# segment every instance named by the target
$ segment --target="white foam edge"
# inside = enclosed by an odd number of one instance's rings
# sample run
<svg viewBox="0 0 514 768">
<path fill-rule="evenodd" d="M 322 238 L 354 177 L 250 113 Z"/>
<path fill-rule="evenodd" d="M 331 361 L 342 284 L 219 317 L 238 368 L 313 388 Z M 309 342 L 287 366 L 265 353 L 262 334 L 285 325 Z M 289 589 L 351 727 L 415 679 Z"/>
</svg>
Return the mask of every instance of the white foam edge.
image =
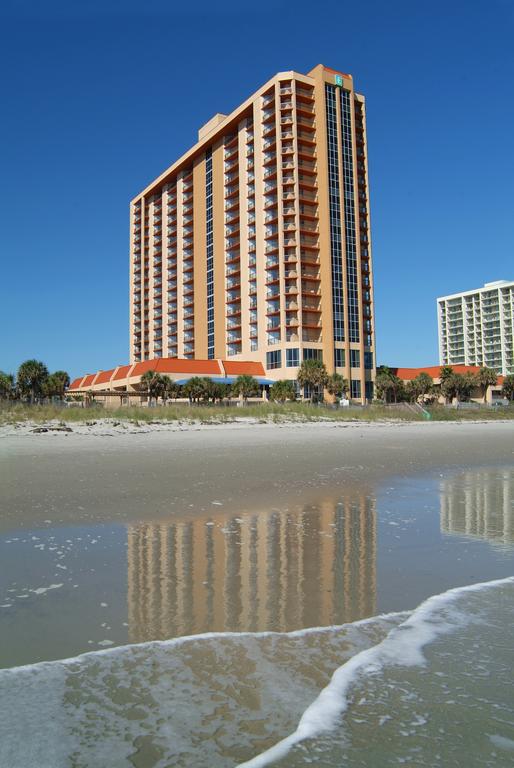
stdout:
<svg viewBox="0 0 514 768">
<path fill-rule="evenodd" d="M 380 643 L 355 655 L 333 673 L 331 680 L 304 712 L 295 731 L 264 752 L 238 765 L 237 768 L 262 768 L 284 757 L 293 746 L 309 738 L 313 738 L 332 729 L 338 724 L 348 705 L 347 693 L 358 678 L 378 671 L 388 664 L 405 666 L 422 665 L 425 661 L 422 651 L 424 647 L 438 637 L 451 631 L 452 627 L 448 622 L 435 623 L 432 619 L 440 608 L 448 607 L 465 593 L 481 591 L 514 582 L 514 576 L 502 579 L 454 588 L 440 594 L 432 596 L 419 605 L 404 622 L 392 629 Z"/>
<path fill-rule="evenodd" d="M 356 628 L 386 620 L 392 620 L 410 615 L 411 611 L 407 610 L 376 615 L 340 625 L 334 625 L 319 627 L 310 627 L 288 632 L 267 631 L 255 632 L 211 632 L 195 634 L 164 640 L 149 641 L 135 644 L 129 643 L 111 648 L 99 649 L 87 652 L 63 659 L 43 661 L 7 668 L 0 668 L 0 680 L 3 675 L 61 665 L 66 666 L 78 663 L 83 661 L 96 659 L 100 656 L 113 656 L 134 651 L 147 650 L 154 648 L 164 649 L 172 647 L 177 647 L 192 642 L 225 639 L 241 639 L 246 637 L 260 639 L 271 637 L 284 637 L 291 638 L 307 636 L 311 634 L 331 633 L 351 628 Z"/>
</svg>

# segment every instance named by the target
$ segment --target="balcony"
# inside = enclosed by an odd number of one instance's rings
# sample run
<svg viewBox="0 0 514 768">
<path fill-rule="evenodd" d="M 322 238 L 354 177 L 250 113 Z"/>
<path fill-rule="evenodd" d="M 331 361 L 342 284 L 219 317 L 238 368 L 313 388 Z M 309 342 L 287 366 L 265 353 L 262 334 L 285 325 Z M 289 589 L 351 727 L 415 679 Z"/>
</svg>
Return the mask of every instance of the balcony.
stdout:
<svg viewBox="0 0 514 768">
<path fill-rule="evenodd" d="M 226 225 L 230 225 L 234 222 L 238 222 L 239 220 L 239 212 L 234 212 L 236 213 L 231 213 L 226 215 L 225 217 L 225 221 Z"/>
<path fill-rule="evenodd" d="M 303 139 L 304 133 L 310 132 L 314 134 L 315 128 L 315 121 L 299 113 L 298 116 L 297 122 L 299 134 Z"/>
</svg>

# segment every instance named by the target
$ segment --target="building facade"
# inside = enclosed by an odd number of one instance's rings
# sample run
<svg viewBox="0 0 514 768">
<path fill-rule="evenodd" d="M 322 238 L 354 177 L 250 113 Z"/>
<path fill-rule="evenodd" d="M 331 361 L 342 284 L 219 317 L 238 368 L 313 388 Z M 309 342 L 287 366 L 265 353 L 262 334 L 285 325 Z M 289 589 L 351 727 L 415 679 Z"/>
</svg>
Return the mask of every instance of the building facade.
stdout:
<svg viewBox="0 0 514 768">
<path fill-rule="evenodd" d="M 291 71 L 277 74 L 228 116 L 219 113 L 200 130 L 197 143 L 132 201 L 130 228 L 130 359 L 132 363 L 158 357 L 260 361 L 271 379 L 294 378 L 303 359 L 323 359 L 329 373 L 337 371 L 349 380 L 353 399 L 361 401 L 372 397 L 375 361 L 365 102 L 354 90 L 352 77 L 318 65 L 307 76 Z"/>
<path fill-rule="evenodd" d="M 513 339 L 514 317 L 514 282 L 502 280 L 485 284 L 483 288 L 443 297 L 437 299 L 439 340 L 439 359 L 441 365 L 472 365 L 489 367 L 503 375 L 514 374 L 514 356 Z"/>
</svg>

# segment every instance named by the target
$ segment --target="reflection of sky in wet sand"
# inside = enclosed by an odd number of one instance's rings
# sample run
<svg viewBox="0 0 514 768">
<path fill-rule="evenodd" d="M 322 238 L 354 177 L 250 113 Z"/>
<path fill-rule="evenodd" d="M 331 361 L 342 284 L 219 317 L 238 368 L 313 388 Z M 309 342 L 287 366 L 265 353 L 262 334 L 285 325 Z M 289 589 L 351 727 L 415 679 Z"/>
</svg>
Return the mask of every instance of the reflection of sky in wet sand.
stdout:
<svg viewBox="0 0 514 768">
<path fill-rule="evenodd" d="M 507 545 L 514 543 L 514 472 L 498 469 L 488 469 L 479 471 L 469 471 L 443 480 L 440 484 L 440 525 L 443 533 L 483 538 L 494 544 Z"/>
<path fill-rule="evenodd" d="M 209 515 L 179 518 L 167 523 L 146 523 L 130 526 L 128 530 L 128 591 L 129 635 L 132 642 L 212 631 L 290 631 L 301 627 L 340 624 L 372 615 L 376 609 L 376 522 L 375 501 L 363 493 L 341 501 L 327 497 L 317 505 L 292 512 L 268 510 L 238 516 L 221 512 Z"/>
</svg>

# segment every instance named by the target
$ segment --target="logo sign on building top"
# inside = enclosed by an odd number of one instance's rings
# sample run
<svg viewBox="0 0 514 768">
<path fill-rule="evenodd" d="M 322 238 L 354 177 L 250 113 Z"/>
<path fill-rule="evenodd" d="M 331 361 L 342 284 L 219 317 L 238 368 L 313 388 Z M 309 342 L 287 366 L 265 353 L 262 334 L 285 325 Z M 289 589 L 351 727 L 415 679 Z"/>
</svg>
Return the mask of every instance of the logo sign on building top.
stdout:
<svg viewBox="0 0 514 768">
<path fill-rule="evenodd" d="M 343 79 L 342 75 L 335 74 L 335 85 L 338 86 L 342 87 L 343 85 Z"/>
</svg>

